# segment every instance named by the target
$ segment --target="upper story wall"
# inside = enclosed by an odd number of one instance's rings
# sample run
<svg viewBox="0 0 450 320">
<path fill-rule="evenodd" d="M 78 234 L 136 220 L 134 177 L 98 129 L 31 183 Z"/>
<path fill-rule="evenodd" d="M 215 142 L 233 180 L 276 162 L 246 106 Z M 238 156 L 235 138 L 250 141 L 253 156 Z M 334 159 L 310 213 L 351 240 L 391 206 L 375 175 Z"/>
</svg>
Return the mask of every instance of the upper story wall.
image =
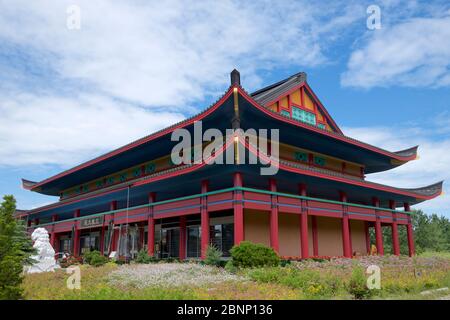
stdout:
<svg viewBox="0 0 450 320">
<path fill-rule="evenodd" d="M 65 199 L 73 197 L 109 187 L 121 183 L 164 171 L 178 166 L 173 163 L 170 154 L 150 161 L 143 163 L 115 173 L 63 190 L 59 199 Z M 306 165 L 312 167 L 321 168 L 361 178 L 364 178 L 364 166 L 359 164 L 329 156 L 324 154 L 301 148 L 281 143 L 279 153 L 281 159 Z M 191 158 L 193 161 L 193 149 L 190 149 Z M 203 148 L 208 144 L 204 143 Z"/>
<path fill-rule="evenodd" d="M 281 96 L 275 101 L 268 103 L 267 107 L 273 111 L 277 112 L 287 117 L 299 120 L 306 123 L 317 126 L 319 128 L 332 132 L 338 132 L 332 127 L 330 119 L 320 110 L 318 102 L 313 97 L 311 93 L 304 87 L 300 87 L 295 89 L 289 93 Z"/>
</svg>

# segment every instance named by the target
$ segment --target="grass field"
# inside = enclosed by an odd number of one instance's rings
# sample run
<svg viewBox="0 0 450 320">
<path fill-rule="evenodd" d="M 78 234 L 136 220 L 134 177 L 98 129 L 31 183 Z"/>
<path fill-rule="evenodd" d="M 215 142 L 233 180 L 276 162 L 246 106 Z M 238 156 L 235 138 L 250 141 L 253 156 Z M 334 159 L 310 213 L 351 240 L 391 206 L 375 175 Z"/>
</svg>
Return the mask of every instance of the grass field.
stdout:
<svg viewBox="0 0 450 320">
<path fill-rule="evenodd" d="M 238 270 L 232 273 L 220 268 L 191 263 L 165 263 L 118 265 L 111 263 L 98 267 L 80 265 L 81 289 L 68 289 L 66 283 L 70 275 L 62 268 L 55 272 L 25 275 L 23 286 L 25 299 L 210 299 L 355 299 L 355 283 L 361 283 L 367 276 L 355 271 L 365 271 L 368 265 L 377 265 L 381 269 L 381 290 L 363 291 L 362 299 L 435 299 L 450 295 L 450 290 L 433 293 L 435 288 L 450 287 L 450 254 L 427 253 L 414 258 L 389 256 L 381 257 L 365 257 L 358 259 L 335 259 L 328 261 L 320 261 L 308 260 L 300 262 L 293 262 L 283 267 L 276 267 Z M 428 295 L 420 294 L 426 290 L 433 290 Z"/>
</svg>

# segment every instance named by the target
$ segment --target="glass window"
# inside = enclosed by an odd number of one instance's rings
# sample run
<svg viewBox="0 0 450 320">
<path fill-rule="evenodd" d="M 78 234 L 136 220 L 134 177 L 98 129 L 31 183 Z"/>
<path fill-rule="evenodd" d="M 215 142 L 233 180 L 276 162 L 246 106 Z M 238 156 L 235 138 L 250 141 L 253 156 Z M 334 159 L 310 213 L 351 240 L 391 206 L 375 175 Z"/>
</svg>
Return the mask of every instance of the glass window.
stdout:
<svg viewBox="0 0 450 320">
<path fill-rule="evenodd" d="M 308 112 L 306 111 L 296 107 L 292 107 L 292 117 L 297 120 L 314 125 L 316 125 L 316 116 L 314 113 Z"/>
<path fill-rule="evenodd" d="M 155 170 L 155 165 L 154 163 L 150 163 L 146 165 L 145 171 L 148 175 L 148 173 L 153 173 Z"/>
<path fill-rule="evenodd" d="M 230 255 L 229 251 L 232 247 L 234 242 L 234 226 L 231 222 L 230 224 L 226 224 L 216 225 L 210 227 L 210 234 L 211 244 L 217 248 L 222 251 L 224 257 L 229 257 Z"/>
<path fill-rule="evenodd" d="M 98 252 L 99 248 L 99 234 L 97 231 L 96 233 L 92 233 L 87 235 L 84 235 L 80 237 L 80 243 L 81 253 L 82 255 L 87 252 L 97 250 Z"/>
<path fill-rule="evenodd" d="M 127 173 L 121 173 L 119 178 L 120 182 L 123 182 L 127 180 Z"/>
<path fill-rule="evenodd" d="M 318 156 L 314 156 L 314 164 L 321 166 L 325 166 L 325 162 L 326 162 L 324 158 Z"/>
<path fill-rule="evenodd" d="M 123 225 L 121 229 L 121 233 L 118 240 L 118 252 L 119 256 L 128 259 L 134 259 L 137 255 L 139 247 L 139 242 L 140 238 L 139 235 L 140 235 L 138 226 L 134 225 Z"/>
<path fill-rule="evenodd" d="M 201 237 L 200 226 L 188 226 L 187 229 L 187 257 L 190 258 L 197 258 L 201 257 Z"/>
<path fill-rule="evenodd" d="M 172 228 L 168 229 L 161 229 L 160 234 L 160 257 L 163 258 L 175 257 L 179 257 L 179 228 Z"/>
<path fill-rule="evenodd" d="M 133 171 L 133 176 L 135 177 L 139 177 L 141 173 L 141 168 L 135 168 Z"/>
<path fill-rule="evenodd" d="M 303 152 L 295 152 L 294 155 L 294 159 L 298 161 L 306 162 L 308 161 L 308 157 L 307 153 Z"/>
<path fill-rule="evenodd" d="M 290 112 L 286 110 L 281 110 L 281 115 L 285 116 L 290 118 Z"/>
<path fill-rule="evenodd" d="M 59 256 L 62 256 L 62 253 L 71 253 L 72 249 L 71 243 L 71 239 L 69 238 L 62 238 L 61 240 L 60 238 L 59 249 Z"/>
</svg>

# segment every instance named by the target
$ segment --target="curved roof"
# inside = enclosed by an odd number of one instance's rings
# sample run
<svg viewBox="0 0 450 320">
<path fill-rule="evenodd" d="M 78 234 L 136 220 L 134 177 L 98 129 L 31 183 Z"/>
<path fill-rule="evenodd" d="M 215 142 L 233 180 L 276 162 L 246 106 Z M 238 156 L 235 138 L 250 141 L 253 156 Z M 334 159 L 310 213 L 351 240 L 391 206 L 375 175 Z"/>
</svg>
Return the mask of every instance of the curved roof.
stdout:
<svg viewBox="0 0 450 320">
<path fill-rule="evenodd" d="M 443 182 L 439 182 L 432 185 L 413 189 L 398 188 L 381 184 L 367 181 L 357 177 L 344 174 L 321 168 L 312 167 L 296 162 L 281 160 L 278 164 L 281 170 L 288 173 L 294 173 L 303 176 L 311 176 L 326 181 L 332 181 L 347 185 L 352 185 L 368 189 L 376 190 L 391 196 L 400 195 L 407 200 L 412 205 L 441 195 Z M 172 178 L 178 178 L 208 166 L 204 161 L 200 164 L 187 164 L 142 177 L 84 195 L 80 195 L 73 198 L 64 200 L 38 208 L 30 210 L 26 213 L 31 214 L 43 212 L 57 208 L 68 206 L 78 202 L 101 197 L 121 191 L 125 190 L 129 187 L 134 188 L 154 183 L 160 181 Z M 239 136 L 239 143 L 260 159 L 268 161 L 269 157 L 255 146 L 246 141 L 244 137 Z M 233 135 L 209 160 L 212 160 L 224 153 L 226 149 L 233 145 L 234 137 Z M 236 164 L 236 168 L 240 166 Z"/>
<path fill-rule="evenodd" d="M 69 169 L 39 182 L 22 179 L 22 185 L 25 189 L 51 195 L 59 195 L 61 190 L 126 168 L 135 165 L 142 157 L 144 146 L 149 157 L 148 148 L 151 142 L 151 150 L 161 150 L 168 142 L 162 138 L 178 128 L 185 128 L 192 125 L 196 121 L 210 117 L 214 119 L 216 125 L 230 125 L 224 121 L 224 115 L 218 112 L 232 112 L 232 96 L 233 89 L 237 88 L 239 95 L 245 98 L 256 109 L 285 124 L 303 129 L 306 133 L 314 135 L 315 139 L 325 141 L 323 137 L 333 142 L 340 142 L 342 148 L 349 148 L 367 150 L 374 157 L 384 157 L 394 163 L 378 168 L 374 166 L 372 170 L 367 173 L 385 170 L 407 162 L 416 158 L 417 147 L 407 149 L 396 152 L 391 152 L 345 136 L 340 132 L 329 132 L 316 127 L 293 119 L 287 118 L 265 107 L 259 103 L 269 99 L 301 83 L 307 86 L 305 73 L 300 73 L 257 91 L 250 95 L 241 86 L 230 86 L 220 99 L 198 114 L 173 125 L 130 143 L 126 145 Z M 219 108 L 225 105 L 230 105 L 230 108 Z"/>
</svg>

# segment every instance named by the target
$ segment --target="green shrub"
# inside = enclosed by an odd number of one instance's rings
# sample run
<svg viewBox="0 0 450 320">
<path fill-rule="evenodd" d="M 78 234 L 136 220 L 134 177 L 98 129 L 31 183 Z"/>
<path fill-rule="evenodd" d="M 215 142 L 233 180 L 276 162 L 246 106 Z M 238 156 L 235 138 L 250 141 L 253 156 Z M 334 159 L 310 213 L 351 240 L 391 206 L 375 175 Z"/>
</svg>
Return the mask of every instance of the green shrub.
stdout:
<svg viewBox="0 0 450 320">
<path fill-rule="evenodd" d="M 60 258 L 59 257 L 58 262 L 61 268 L 66 268 L 72 265 L 77 265 L 82 263 L 83 261 L 83 259 L 79 257 L 76 257 L 71 255 L 66 257 Z"/>
<path fill-rule="evenodd" d="M 287 266 L 285 267 L 267 267 L 248 270 L 247 275 L 253 280 L 265 283 L 275 283 L 295 289 L 300 289 L 307 298 L 320 298 L 331 297 L 344 291 L 343 281 L 333 275 L 328 274 L 324 274 L 316 270 L 300 270 L 291 266 Z"/>
<path fill-rule="evenodd" d="M 241 267 L 246 268 L 269 266 L 278 266 L 280 263 L 280 259 L 276 253 L 273 249 L 268 247 L 261 244 L 257 244 L 247 241 L 242 241 L 238 246 L 234 246 L 230 251 L 234 267 Z"/>
<path fill-rule="evenodd" d="M 224 268 L 225 270 L 231 273 L 236 273 L 238 270 L 236 266 L 235 267 L 232 260 L 227 260 L 224 266 Z"/>
<path fill-rule="evenodd" d="M 284 259 L 280 261 L 280 266 L 284 267 L 290 265 L 291 263 L 291 261 L 289 260 Z"/>
<path fill-rule="evenodd" d="M 98 251 L 94 251 L 91 251 L 84 254 L 83 257 L 84 262 L 88 264 L 96 267 L 101 266 L 105 264 L 109 261 L 108 258 L 103 255 Z"/>
<path fill-rule="evenodd" d="M 204 263 L 207 265 L 218 266 L 220 266 L 221 261 L 222 253 L 218 248 L 213 245 L 209 245 L 206 250 L 205 255 Z"/>
<path fill-rule="evenodd" d="M 149 255 L 145 249 L 141 249 L 138 253 L 135 260 L 133 260 L 137 263 L 141 263 L 146 264 L 153 263 L 158 261 L 159 260 L 154 257 Z"/>
<path fill-rule="evenodd" d="M 361 266 L 355 266 L 352 271 L 352 273 L 348 286 L 348 292 L 353 295 L 354 299 L 365 299 L 369 298 L 372 294 L 372 290 L 370 290 L 367 286 L 367 281 L 364 270 Z"/>
</svg>

